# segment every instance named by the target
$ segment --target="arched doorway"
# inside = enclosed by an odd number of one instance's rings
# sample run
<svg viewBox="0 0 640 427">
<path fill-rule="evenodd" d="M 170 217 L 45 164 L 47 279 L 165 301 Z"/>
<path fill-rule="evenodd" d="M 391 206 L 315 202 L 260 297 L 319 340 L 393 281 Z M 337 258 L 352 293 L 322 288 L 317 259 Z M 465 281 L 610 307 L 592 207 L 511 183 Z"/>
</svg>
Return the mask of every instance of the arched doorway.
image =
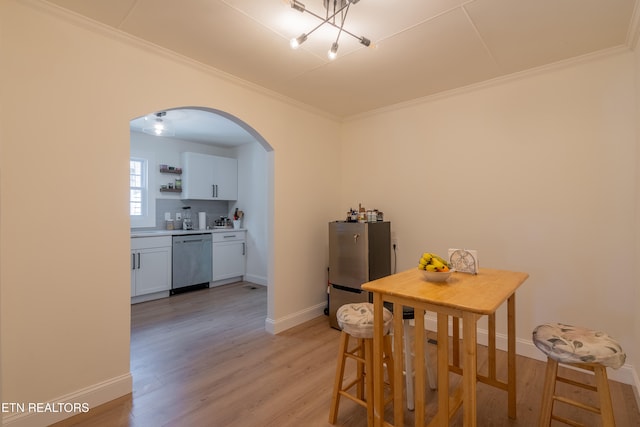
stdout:
<svg viewBox="0 0 640 427">
<path fill-rule="evenodd" d="M 179 155 L 181 151 L 199 151 L 238 159 L 238 200 L 226 202 L 226 206 L 217 205 L 213 210 L 217 213 L 224 211 L 224 215 L 229 215 L 237 207 L 245 212 L 243 228 L 247 228 L 247 280 L 267 287 L 267 312 L 272 313 L 273 290 L 269 280 L 273 266 L 271 257 L 273 237 L 273 150 L 269 143 L 251 126 L 234 115 L 212 108 L 196 106 L 184 106 L 155 111 L 131 120 L 131 154 L 145 154 L 151 161 L 149 171 L 149 200 L 155 197 L 152 209 L 155 220 L 145 227 L 152 229 L 163 229 L 165 215 L 179 210 L 181 199 L 179 194 L 158 191 L 165 177 L 157 176 L 156 170 L 160 164 L 171 164 L 179 166 Z M 161 119 L 173 127 L 173 133 L 167 137 L 144 134 L 145 118 L 157 117 L 162 112 Z"/>
</svg>

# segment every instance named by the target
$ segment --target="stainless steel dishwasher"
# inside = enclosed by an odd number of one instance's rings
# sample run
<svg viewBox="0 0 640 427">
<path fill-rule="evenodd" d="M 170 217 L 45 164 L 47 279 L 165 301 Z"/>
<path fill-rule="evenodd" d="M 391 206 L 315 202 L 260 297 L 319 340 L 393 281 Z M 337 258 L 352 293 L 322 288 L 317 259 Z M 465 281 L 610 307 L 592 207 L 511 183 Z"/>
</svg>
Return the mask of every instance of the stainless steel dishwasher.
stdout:
<svg viewBox="0 0 640 427">
<path fill-rule="evenodd" d="M 212 277 L 212 237 L 210 233 L 204 233 L 202 234 L 193 234 L 173 236 L 172 273 L 172 284 L 171 295 L 192 289 L 208 287 Z"/>
</svg>

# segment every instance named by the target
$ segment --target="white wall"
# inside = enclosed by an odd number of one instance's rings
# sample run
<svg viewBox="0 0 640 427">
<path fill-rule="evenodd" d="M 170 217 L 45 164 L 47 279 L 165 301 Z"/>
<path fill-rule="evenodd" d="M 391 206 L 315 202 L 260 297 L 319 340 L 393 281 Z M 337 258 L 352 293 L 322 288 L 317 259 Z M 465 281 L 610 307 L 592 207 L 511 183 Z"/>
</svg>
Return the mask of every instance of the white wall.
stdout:
<svg viewBox="0 0 640 427">
<path fill-rule="evenodd" d="M 245 279 L 258 284 L 267 285 L 268 279 L 268 244 L 267 227 L 269 198 L 268 177 L 268 155 L 264 148 L 258 143 L 249 143 L 235 149 L 238 162 L 239 175 L 238 184 L 238 202 L 230 204 L 232 213 L 237 208 L 243 211 L 245 215 L 242 221 L 242 227 L 247 229 L 247 266 Z"/>
<path fill-rule="evenodd" d="M 129 360 L 130 307 L 128 186 L 127 175 L 130 146 L 129 121 L 151 111 L 188 106 L 202 106 L 226 112 L 246 122 L 271 145 L 270 166 L 276 169 L 270 192 L 269 304 L 267 326 L 275 332 L 320 313 L 326 300 L 326 224 L 337 210 L 336 191 L 341 177 L 327 173 L 333 166 L 339 142 L 339 124 L 330 118 L 182 58 L 72 16 L 34 0 L 7 0 L 0 2 L 1 99 L 0 130 L 0 244 L 2 400 L 9 402 L 90 401 L 92 406 L 130 391 Z M 56 420 L 53 414 L 24 417 L 19 414 L 3 414 L 3 421 L 18 425 L 44 425 Z M 96 130 L 96 123 L 110 123 Z"/>
<path fill-rule="evenodd" d="M 398 270 L 414 268 L 423 251 L 446 254 L 449 247 L 478 249 L 481 266 L 529 272 L 530 277 L 517 293 L 517 333 L 521 349 L 531 345 L 531 330 L 541 322 L 560 321 L 605 330 L 619 339 L 629 354 L 629 362 L 637 361 L 637 298 L 636 244 L 637 240 L 637 139 L 634 82 L 634 56 L 628 51 L 545 72 L 531 73 L 510 80 L 415 103 L 354 119 L 344 125 L 342 164 L 343 181 L 341 187 L 341 206 L 352 205 L 354 201 L 383 210 L 398 241 Z"/>
</svg>

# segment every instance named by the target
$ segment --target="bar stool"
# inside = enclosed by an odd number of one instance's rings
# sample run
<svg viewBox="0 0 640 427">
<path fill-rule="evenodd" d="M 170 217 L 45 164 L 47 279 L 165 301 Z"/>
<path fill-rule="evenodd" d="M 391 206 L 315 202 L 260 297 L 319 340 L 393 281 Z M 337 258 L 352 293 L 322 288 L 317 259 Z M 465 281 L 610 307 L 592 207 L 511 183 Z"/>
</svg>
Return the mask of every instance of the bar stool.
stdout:
<svg viewBox="0 0 640 427">
<path fill-rule="evenodd" d="M 608 366 L 618 370 L 624 363 L 626 356 L 618 342 L 604 332 L 558 323 L 550 323 L 537 326 L 533 332 L 533 342 L 548 358 L 543 395 L 543 400 L 539 423 L 540 427 L 548 427 L 553 419 L 571 425 L 578 425 L 575 421 L 552 414 L 554 401 L 562 402 L 600 415 L 604 427 L 611 427 L 615 425 L 606 369 Z M 596 392 L 599 397 L 600 407 L 595 407 L 555 394 L 556 381 L 562 382 Z M 595 386 L 558 376 L 558 364 L 568 365 L 594 372 L 595 376 Z"/>
<path fill-rule="evenodd" d="M 410 410 L 414 410 L 415 406 L 414 391 L 414 380 L 413 382 L 414 372 L 411 346 L 413 339 L 410 330 L 410 320 L 415 319 L 414 309 L 411 307 L 403 306 L 403 334 L 405 375 L 407 407 Z M 426 366 L 427 378 L 431 389 L 434 390 L 437 388 L 437 376 L 432 367 L 429 360 L 429 356 L 427 346 L 429 341 L 425 340 L 424 349 L 425 358 L 424 362 Z M 384 301 L 384 306 L 393 313 L 393 304 Z"/>
<path fill-rule="evenodd" d="M 338 412 L 341 397 L 346 397 L 367 409 L 367 426 L 373 426 L 374 407 L 373 402 L 373 330 L 374 326 L 373 317 L 373 303 L 352 303 L 341 306 L 337 311 L 336 315 L 339 326 L 342 330 L 341 334 L 338 358 L 329 418 L 329 423 L 335 424 Z M 383 347 L 384 351 L 383 360 L 386 366 L 391 392 L 388 400 L 385 404 L 393 400 L 393 364 L 391 339 L 389 333 L 392 328 L 393 314 L 388 310 L 383 308 L 384 330 L 385 338 Z M 345 365 L 348 359 L 356 360 L 356 376 L 354 380 L 344 386 Z M 349 342 L 351 338 L 357 339 L 357 345 L 350 349 Z M 348 391 L 356 385 L 355 395 Z"/>
</svg>

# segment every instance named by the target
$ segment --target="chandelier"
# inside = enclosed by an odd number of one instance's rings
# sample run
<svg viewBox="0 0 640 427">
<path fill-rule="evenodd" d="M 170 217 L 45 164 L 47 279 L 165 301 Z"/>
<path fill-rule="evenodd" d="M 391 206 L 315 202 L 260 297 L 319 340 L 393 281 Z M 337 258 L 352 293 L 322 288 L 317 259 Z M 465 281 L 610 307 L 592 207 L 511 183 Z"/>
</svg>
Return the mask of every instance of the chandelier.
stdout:
<svg viewBox="0 0 640 427">
<path fill-rule="evenodd" d="M 345 33 L 355 38 L 364 46 L 370 46 L 371 42 L 368 38 L 356 35 L 348 31 L 344 28 L 344 24 L 351 5 L 356 3 L 360 0 L 323 0 L 324 6 L 326 10 L 324 17 L 313 12 L 307 9 L 304 4 L 297 0 L 290 0 L 290 4 L 292 8 L 302 13 L 307 13 L 317 18 L 321 21 L 318 25 L 306 33 L 304 33 L 297 37 L 292 39 L 290 43 L 294 50 L 307 40 L 308 36 L 325 24 L 332 26 L 338 29 L 338 33 L 334 43 L 331 46 L 328 52 L 328 57 L 332 60 L 337 57 L 338 44 L 341 34 Z"/>
</svg>

